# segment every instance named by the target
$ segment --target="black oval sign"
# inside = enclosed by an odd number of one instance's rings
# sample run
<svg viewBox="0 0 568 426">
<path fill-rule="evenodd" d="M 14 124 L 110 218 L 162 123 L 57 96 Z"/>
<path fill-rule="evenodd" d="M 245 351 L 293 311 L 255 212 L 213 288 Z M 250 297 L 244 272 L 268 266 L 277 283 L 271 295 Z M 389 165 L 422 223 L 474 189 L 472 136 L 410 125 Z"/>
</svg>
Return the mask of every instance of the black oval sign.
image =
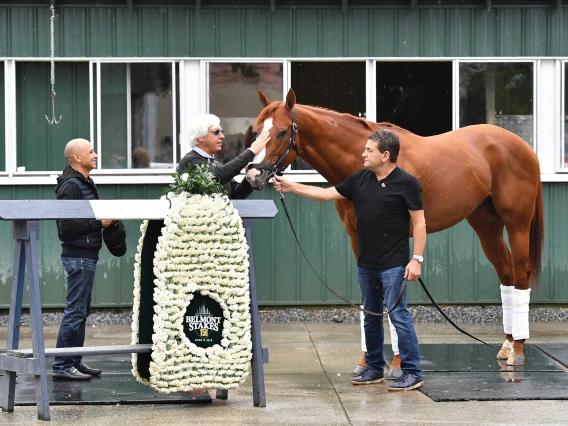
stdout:
<svg viewBox="0 0 568 426">
<path fill-rule="evenodd" d="M 187 338 L 198 347 L 206 348 L 217 344 L 221 345 L 223 326 L 223 311 L 219 303 L 212 299 L 208 296 L 204 296 L 197 291 L 187 308 L 184 316 L 183 325 L 184 332 Z"/>
</svg>

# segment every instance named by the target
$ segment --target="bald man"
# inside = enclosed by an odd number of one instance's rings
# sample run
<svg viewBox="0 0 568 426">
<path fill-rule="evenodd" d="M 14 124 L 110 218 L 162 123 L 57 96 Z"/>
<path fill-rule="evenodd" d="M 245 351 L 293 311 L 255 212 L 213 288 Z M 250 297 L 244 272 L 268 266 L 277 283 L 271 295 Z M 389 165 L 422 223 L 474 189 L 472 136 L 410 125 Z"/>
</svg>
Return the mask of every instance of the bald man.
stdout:
<svg viewBox="0 0 568 426">
<path fill-rule="evenodd" d="M 56 348 L 75 347 L 82 347 L 85 339 L 86 318 L 89 316 L 92 290 L 99 251 L 102 245 L 102 228 L 115 226 L 115 221 L 109 220 L 61 220 L 57 221 L 58 235 L 62 245 L 61 259 L 67 275 L 67 287 L 66 306 L 57 339 Z M 68 163 L 62 174 L 57 179 L 56 193 L 58 200 L 86 200 L 99 199 L 97 189 L 90 175 L 91 170 L 96 169 L 98 156 L 90 142 L 84 139 L 74 139 L 68 142 L 64 150 L 64 155 Z M 82 362 L 82 356 L 69 356 L 67 357 L 56 357 L 53 366 L 53 378 L 60 380 L 88 380 L 101 374 L 101 370 L 88 367 Z"/>
</svg>

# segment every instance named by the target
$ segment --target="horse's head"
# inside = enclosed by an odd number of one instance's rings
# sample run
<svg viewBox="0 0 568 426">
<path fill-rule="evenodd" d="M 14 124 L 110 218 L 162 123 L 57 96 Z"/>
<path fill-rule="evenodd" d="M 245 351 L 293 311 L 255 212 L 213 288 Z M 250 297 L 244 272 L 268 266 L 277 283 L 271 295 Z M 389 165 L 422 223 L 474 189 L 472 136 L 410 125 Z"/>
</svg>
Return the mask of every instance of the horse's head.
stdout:
<svg viewBox="0 0 568 426">
<path fill-rule="evenodd" d="M 296 102 L 296 97 L 294 92 L 291 88 L 286 97 L 286 101 L 271 102 L 261 90 L 259 90 L 259 99 L 263 109 L 259 115 L 253 127 L 252 140 L 266 128 L 269 128 L 271 139 L 261 153 L 254 158 L 253 162 L 254 166 L 248 169 L 246 177 L 254 190 L 263 190 L 274 173 L 284 170 L 298 156 L 297 145 L 297 129 L 295 121 L 295 113 L 293 109 Z"/>
</svg>

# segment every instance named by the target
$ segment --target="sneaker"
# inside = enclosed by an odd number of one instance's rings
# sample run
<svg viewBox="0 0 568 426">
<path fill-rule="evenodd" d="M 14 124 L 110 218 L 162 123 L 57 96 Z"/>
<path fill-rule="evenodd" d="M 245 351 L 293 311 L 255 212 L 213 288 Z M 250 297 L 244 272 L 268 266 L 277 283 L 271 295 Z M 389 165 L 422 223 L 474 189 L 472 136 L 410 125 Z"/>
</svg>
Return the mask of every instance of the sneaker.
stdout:
<svg viewBox="0 0 568 426">
<path fill-rule="evenodd" d="M 366 353 L 364 352 L 361 359 L 360 360 L 356 367 L 351 373 L 351 377 L 356 377 L 360 375 L 367 368 L 366 359 Z"/>
<path fill-rule="evenodd" d="M 351 376 L 354 377 L 360 376 L 366 368 L 367 367 L 365 367 L 358 365 L 357 365 L 355 369 L 351 372 Z"/>
<path fill-rule="evenodd" d="M 71 367 L 69 370 L 60 372 L 53 372 L 53 379 L 61 380 L 74 381 L 85 381 L 91 379 L 91 375 L 81 373 L 75 367 Z"/>
<path fill-rule="evenodd" d="M 388 386 L 388 391 L 408 391 L 413 390 L 424 385 L 422 376 L 416 376 L 409 373 L 403 373 L 395 382 Z"/>
<path fill-rule="evenodd" d="M 352 378 L 352 385 L 367 385 L 381 383 L 385 380 L 383 374 L 376 371 L 370 368 L 366 368 L 359 376 Z"/>
<path fill-rule="evenodd" d="M 82 373 L 87 374 L 91 376 L 99 376 L 102 372 L 102 370 L 98 369 L 92 368 L 83 363 L 80 363 L 80 364 L 76 366 L 76 369 Z"/>
</svg>

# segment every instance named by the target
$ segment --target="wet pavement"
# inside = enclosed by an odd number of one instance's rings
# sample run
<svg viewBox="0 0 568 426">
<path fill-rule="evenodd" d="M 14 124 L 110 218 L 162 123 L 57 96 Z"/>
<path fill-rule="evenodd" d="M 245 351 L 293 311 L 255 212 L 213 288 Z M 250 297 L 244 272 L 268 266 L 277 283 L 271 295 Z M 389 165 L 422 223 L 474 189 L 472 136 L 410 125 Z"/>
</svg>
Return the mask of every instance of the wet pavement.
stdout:
<svg viewBox="0 0 568 426">
<path fill-rule="evenodd" d="M 568 400 L 555 400 L 568 397 L 568 376 L 564 367 L 542 352 L 542 348 L 564 363 L 568 363 L 568 324 L 560 322 L 531 323 L 531 346 L 527 347 L 527 362 L 524 371 L 505 371 L 494 358 L 494 349 L 482 346 L 444 324 L 417 324 L 416 328 L 422 348 L 425 388 L 434 399 L 452 402 L 436 402 L 421 391 L 401 392 L 386 392 L 387 383 L 368 386 L 351 386 L 350 373 L 360 357 L 359 325 L 351 323 L 261 323 L 263 346 L 269 348 L 270 362 L 264 366 L 267 406 L 263 408 L 254 407 L 250 377 L 239 389 L 229 391 L 228 400 L 215 400 L 206 404 L 158 404 L 122 405 L 118 402 L 112 405 L 51 405 L 51 424 L 82 425 L 120 424 L 125 425 L 167 424 L 226 425 L 405 425 L 442 425 L 565 425 L 568 417 Z M 108 383 L 108 398 L 121 389 L 114 383 L 119 377 L 122 381 L 128 365 L 128 356 L 116 357 L 109 360 L 97 360 L 93 357 L 85 358 L 92 364 L 103 362 L 103 375 L 98 382 L 82 384 L 81 393 L 91 394 Z M 122 326 L 89 326 L 86 345 L 128 344 L 130 340 L 130 327 Z M 0 413 L 0 425 L 46 424 L 37 420 L 36 406 L 16 406 L 13 413 Z M 500 344 L 503 339 L 500 326 L 494 325 L 463 326 L 469 332 L 491 343 Z M 46 347 L 55 346 L 57 327 L 45 327 Z M 29 328 L 22 328 L 21 348 L 31 348 Z M 0 327 L 0 347 L 4 347 L 6 329 Z M 515 400 L 515 398 L 535 398 L 545 400 Z M 510 400 L 484 401 L 502 398 Z M 468 401 L 460 400 L 469 398 L 480 399 Z"/>
</svg>

